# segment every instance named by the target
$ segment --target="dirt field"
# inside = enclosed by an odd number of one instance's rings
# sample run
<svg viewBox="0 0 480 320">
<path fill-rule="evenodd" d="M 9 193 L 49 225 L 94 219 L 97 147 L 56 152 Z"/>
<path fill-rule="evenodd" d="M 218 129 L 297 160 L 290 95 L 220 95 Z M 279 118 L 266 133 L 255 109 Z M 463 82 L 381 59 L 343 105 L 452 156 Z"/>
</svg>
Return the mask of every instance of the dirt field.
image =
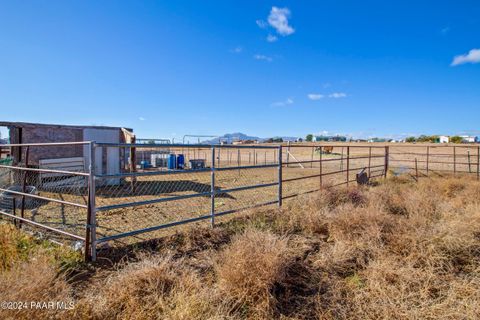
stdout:
<svg viewBox="0 0 480 320">
<path fill-rule="evenodd" d="M 390 175 L 410 172 L 415 175 L 415 158 L 420 177 L 427 174 L 427 158 L 429 175 L 440 175 L 445 172 L 470 172 L 475 175 L 478 170 L 478 145 L 400 144 L 321 144 L 325 146 L 334 146 L 331 150 L 303 143 L 284 146 L 282 156 L 283 164 L 283 197 L 289 199 L 297 195 L 317 191 L 321 188 L 347 182 L 346 168 L 350 170 L 348 179 L 354 183 L 355 175 L 364 168 L 371 167 L 370 172 L 371 176 L 383 176 L 384 172 L 386 146 L 388 146 Z M 211 198 L 208 194 L 191 198 L 167 202 L 139 205 L 97 212 L 98 237 L 109 236 L 211 214 L 210 213 Z M 145 176 L 136 176 L 135 191 L 131 190 L 131 178 L 124 178 L 122 185 L 102 186 L 107 179 L 97 179 L 96 206 L 98 207 L 188 195 L 196 195 L 210 192 L 211 172 L 197 172 L 187 171 L 186 173 Z M 38 205 L 34 209 L 27 208 L 24 216 L 37 222 L 73 233 L 83 237 L 85 233 L 86 209 L 52 202 L 37 201 Z M 278 164 L 278 149 L 228 148 L 217 148 L 215 166 L 219 168 Z M 226 189 L 278 182 L 278 167 L 271 168 L 237 169 L 216 172 L 215 190 Z M 215 212 L 218 213 L 245 208 L 278 200 L 278 186 L 271 186 L 261 188 L 232 192 L 228 194 L 218 194 L 215 201 Z M 40 194 L 47 197 L 87 205 L 87 190 L 83 187 L 72 187 L 41 191 Z M 204 159 L 208 168 L 212 165 L 210 148 L 192 148 L 171 148 L 167 150 L 159 149 L 170 153 L 185 154 L 186 164 L 192 159 Z M 172 230 L 152 232 L 121 240 L 122 244 L 155 238 L 176 231 L 178 227 Z M 153 150 L 147 149 L 137 149 L 137 161 L 141 161 L 142 157 L 148 158 Z M 224 221 L 230 217 L 217 217 L 217 221 Z M 159 169 L 149 169 L 138 172 L 153 172 Z M 210 222 L 206 220 L 198 224 L 206 225 Z"/>
</svg>

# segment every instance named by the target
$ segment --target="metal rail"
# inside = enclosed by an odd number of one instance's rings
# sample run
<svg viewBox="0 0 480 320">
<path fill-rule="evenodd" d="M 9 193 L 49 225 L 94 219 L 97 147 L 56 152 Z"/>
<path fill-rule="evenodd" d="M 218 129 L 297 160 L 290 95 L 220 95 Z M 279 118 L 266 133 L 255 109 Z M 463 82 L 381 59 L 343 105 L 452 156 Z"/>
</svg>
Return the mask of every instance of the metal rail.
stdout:
<svg viewBox="0 0 480 320">
<path fill-rule="evenodd" d="M 275 204 L 282 205 L 283 201 L 300 195 L 312 193 L 325 188 L 331 188 L 343 185 L 348 185 L 356 180 L 350 178 L 357 170 L 368 169 L 370 179 L 386 177 L 390 164 L 392 168 L 401 167 L 410 170 L 420 171 L 425 169 L 418 167 L 419 163 L 426 163 L 427 173 L 437 171 L 475 173 L 480 181 L 480 147 L 464 146 L 413 146 L 426 148 L 426 153 L 408 151 L 400 152 L 406 146 L 390 145 L 375 146 L 371 145 L 338 144 L 286 145 L 254 145 L 166 144 L 73 142 L 75 143 L 24 144 L 3 145 L 0 147 L 37 147 L 83 145 L 90 145 L 90 167 L 88 172 L 72 172 L 63 170 L 30 168 L 10 165 L 0 165 L 0 169 L 17 170 L 24 173 L 33 172 L 83 176 L 89 178 L 85 186 L 88 192 L 88 201 L 87 205 L 1 188 L 1 191 L 24 197 L 29 197 L 87 209 L 87 217 L 85 225 L 85 238 L 38 223 L 10 213 L 0 212 L 8 217 L 72 237 L 85 242 L 87 259 L 96 260 L 97 244 L 104 242 L 198 221 L 210 219 L 213 227 L 215 223 L 215 218 L 250 208 Z M 193 170 L 164 170 L 136 172 L 135 161 L 127 163 L 132 172 L 122 172 L 123 166 L 119 172 L 105 174 L 95 173 L 92 165 L 95 161 L 96 148 L 124 148 L 130 150 L 130 159 L 135 159 L 135 152 L 143 148 L 177 148 L 198 149 L 206 149 L 202 156 L 206 159 L 211 158 L 211 167 Z M 190 199 L 197 199 L 201 197 L 209 198 L 210 210 L 203 215 L 159 225 L 97 238 L 98 229 L 97 213 L 117 209 Z M 160 192 L 151 194 L 153 199 L 98 206 L 97 200 L 102 194 L 96 192 L 96 185 L 101 179 L 118 178 L 131 178 L 131 194 L 122 185 L 119 190 L 128 194 L 117 194 L 118 198 L 131 197 L 135 201 L 136 179 L 144 177 L 197 174 L 195 173 L 210 173 L 209 182 L 201 180 L 208 191 L 174 196 L 166 196 Z M 219 195 L 252 190 L 258 190 L 269 187 L 277 187 L 273 193 L 269 190 L 264 192 L 267 198 L 255 203 L 254 196 L 248 206 L 241 206 L 234 202 L 233 209 L 217 212 L 216 207 L 216 199 Z M 278 170 L 272 175 L 271 182 L 265 182 L 261 175 L 261 183 L 254 183 L 249 176 L 243 184 L 249 184 L 221 189 L 222 178 L 215 174 L 221 172 L 231 172 L 234 176 L 238 171 L 238 177 L 249 170 L 274 169 Z M 285 187 L 292 188 L 297 192 L 294 182 L 320 177 L 317 189 L 284 195 Z M 324 147 L 342 148 L 341 154 L 332 154 L 331 158 L 320 152 L 315 160 L 315 149 Z M 245 163 L 241 150 L 248 149 L 266 149 L 264 157 L 262 152 L 248 152 L 248 164 Z M 221 154 L 227 154 L 228 163 L 233 163 L 237 166 L 221 167 Z M 449 148 L 454 153 L 432 153 L 433 148 Z M 439 164 L 455 166 L 453 170 L 443 170 L 434 168 Z M 303 171 L 305 175 L 286 178 L 293 168 L 295 173 Z M 309 169 L 317 169 L 314 163 L 319 163 L 319 174 L 310 174 Z M 439 161 L 444 156 L 453 157 L 453 162 Z M 397 165 L 403 161 L 407 164 L 416 163 L 415 167 Z M 338 179 L 334 177 L 327 182 L 322 178 L 337 175 Z M 196 181 L 182 178 L 178 183 Z M 377 161 L 372 165 L 373 159 L 382 159 L 381 164 Z M 233 148 L 236 152 L 220 152 Z M 267 161 L 267 150 L 274 150 L 269 156 Z M 406 158 L 395 159 L 395 155 L 401 155 Z M 462 171 L 464 165 L 468 165 L 468 171 Z M 286 160 L 281 156 L 286 150 Z M 368 165 L 356 166 L 359 164 L 368 162 Z M 303 148 L 299 156 L 295 153 Z M 23 174 L 24 186 L 27 180 Z M 253 154 L 253 166 L 250 162 Z M 470 155 L 470 150 L 477 151 Z M 466 148 L 468 153 L 462 153 Z M 301 164 L 311 164 L 309 167 Z M 146 179 L 147 182 L 155 179 Z M 312 180 L 308 180 L 309 186 Z M 288 161 L 294 159 L 299 161 Z"/>
<path fill-rule="evenodd" d="M 79 240 L 83 241 L 86 240 L 82 237 L 62 230 L 50 227 L 44 224 L 40 223 L 24 218 L 8 213 L 4 211 L 0 210 L 0 214 L 3 215 L 7 216 L 14 219 L 14 220 L 18 220 L 23 222 L 29 224 L 57 233 Z"/>
<path fill-rule="evenodd" d="M 54 173 L 68 175 L 84 176 L 87 177 L 89 176 L 89 173 L 87 173 L 79 171 L 67 171 L 63 170 L 45 169 L 41 169 L 25 167 L 21 167 L 6 165 L 0 165 L 0 168 L 15 170 L 24 171 L 28 171 L 42 173 Z"/>
<path fill-rule="evenodd" d="M 150 200 L 131 202 L 124 203 L 120 204 L 104 206 L 100 206 L 95 209 L 98 211 L 105 211 L 129 207 L 141 206 L 151 204 L 174 201 L 193 198 L 210 196 L 210 191 L 208 192 L 198 193 L 178 196 L 154 199 Z"/>
<path fill-rule="evenodd" d="M 66 205 L 82 208 L 87 208 L 87 205 L 80 204 L 58 199 L 45 197 L 36 195 L 29 193 L 27 193 L 0 188 L 0 191 L 7 193 L 33 198 L 41 200 L 54 202 Z"/>
<path fill-rule="evenodd" d="M 95 146 L 100 147 L 109 147 L 132 148 L 173 148 L 177 147 L 184 148 L 199 149 L 201 148 L 210 149 L 213 145 L 215 148 L 226 149 L 275 149 L 279 147 L 276 145 L 271 146 L 259 145 L 222 145 L 200 144 L 194 144 L 196 145 L 188 144 L 140 144 L 134 143 L 136 144 L 118 143 L 95 143 Z"/>
<path fill-rule="evenodd" d="M 208 214 L 202 216 L 186 219 L 170 223 L 160 225 L 128 232 L 99 238 L 96 243 L 100 243 L 119 239 L 140 234 L 159 230 L 172 227 L 204 220 L 211 219 L 212 215 Z M 244 210 L 249 209 L 260 207 L 277 203 L 277 201 L 272 201 L 236 209 L 234 209 L 212 214 L 216 217 L 222 216 L 237 212 Z"/>
</svg>

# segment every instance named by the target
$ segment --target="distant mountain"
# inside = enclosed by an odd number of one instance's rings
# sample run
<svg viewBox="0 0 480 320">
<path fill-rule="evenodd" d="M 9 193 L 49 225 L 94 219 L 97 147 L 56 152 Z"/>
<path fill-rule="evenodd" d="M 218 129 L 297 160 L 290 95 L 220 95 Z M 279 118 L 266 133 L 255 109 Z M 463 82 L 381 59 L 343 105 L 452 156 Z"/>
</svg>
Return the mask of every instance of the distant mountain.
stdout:
<svg viewBox="0 0 480 320">
<path fill-rule="evenodd" d="M 228 133 L 230 134 L 225 134 L 221 137 L 208 140 L 202 142 L 202 143 L 209 144 L 218 144 L 220 140 L 221 141 L 225 143 L 231 144 L 232 142 L 237 141 L 251 140 L 256 141 L 263 142 L 269 139 L 270 138 L 262 138 L 255 136 L 250 136 L 243 133 Z M 295 137 L 291 137 L 285 136 L 287 137 L 273 137 L 276 138 L 282 138 L 284 142 L 291 141 L 295 141 L 299 138 Z"/>
<path fill-rule="evenodd" d="M 282 138 L 284 142 L 288 142 L 289 141 L 294 142 L 298 140 L 300 138 L 298 137 L 291 137 L 285 136 L 287 137 L 280 137 Z"/>
<path fill-rule="evenodd" d="M 203 141 L 202 143 L 209 144 L 218 144 L 220 140 L 221 141 L 230 144 L 234 141 L 251 140 L 257 140 L 261 141 L 264 140 L 260 138 L 255 136 L 250 136 L 243 133 L 227 133 L 229 134 L 225 134 L 221 137 Z"/>
</svg>

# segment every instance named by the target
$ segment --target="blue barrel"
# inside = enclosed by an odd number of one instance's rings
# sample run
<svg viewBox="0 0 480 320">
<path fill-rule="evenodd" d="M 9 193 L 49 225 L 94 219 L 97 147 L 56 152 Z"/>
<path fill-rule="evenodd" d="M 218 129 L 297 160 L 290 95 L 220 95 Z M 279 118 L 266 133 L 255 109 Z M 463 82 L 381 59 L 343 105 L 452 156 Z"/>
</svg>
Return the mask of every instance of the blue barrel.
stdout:
<svg viewBox="0 0 480 320">
<path fill-rule="evenodd" d="M 141 168 L 144 169 L 148 168 L 150 167 L 150 163 L 148 161 L 144 160 L 143 159 L 140 163 Z"/>
<path fill-rule="evenodd" d="M 183 154 L 179 154 L 178 156 L 177 154 L 177 169 L 182 169 L 183 171 L 185 164 L 185 158 Z"/>
<path fill-rule="evenodd" d="M 177 166 L 175 165 L 177 164 L 176 161 L 176 155 L 174 154 L 169 154 L 168 161 L 168 169 L 172 170 L 176 169 Z"/>
</svg>

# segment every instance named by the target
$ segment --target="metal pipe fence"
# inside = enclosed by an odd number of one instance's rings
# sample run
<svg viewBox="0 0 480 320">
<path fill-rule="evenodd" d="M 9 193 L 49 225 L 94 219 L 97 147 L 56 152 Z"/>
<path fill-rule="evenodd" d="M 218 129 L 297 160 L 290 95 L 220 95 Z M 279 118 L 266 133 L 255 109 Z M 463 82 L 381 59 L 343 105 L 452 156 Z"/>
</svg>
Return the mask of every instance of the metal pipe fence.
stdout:
<svg viewBox="0 0 480 320">
<path fill-rule="evenodd" d="M 10 157 L 4 158 L 0 166 L 0 215 L 11 221 L 18 227 L 28 228 L 34 231 L 42 230 L 44 235 L 64 241 L 66 240 L 84 243 L 87 239 L 85 230 L 88 226 L 86 222 L 88 209 L 91 205 L 88 196 L 90 188 L 89 180 L 90 176 L 83 157 L 83 150 L 88 150 L 89 142 L 76 142 L 72 143 L 20 144 L 1 145 L 2 152 L 9 155 L 16 154 L 16 158 Z M 49 157 L 54 157 L 59 155 L 61 160 L 49 160 Z"/>
<path fill-rule="evenodd" d="M 454 174 L 469 174 L 476 175 L 477 179 L 480 180 L 480 146 L 476 145 L 448 145 L 444 146 L 434 145 L 416 145 L 404 146 L 390 146 L 391 151 L 389 156 L 390 166 L 393 172 L 398 174 L 410 172 L 409 173 L 415 172 L 415 176 L 428 176 L 432 173 L 437 174 L 444 172 L 450 172 Z"/>
<path fill-rule="evenodd" d="M 275 156 L 279 154 L 280 147 L 276 146 L 188 145 L 180 144 L 151 145 L 111 144 L 95 143 L 95 149 L 109 148 L 115 150 L 114 154 L 126 154 L 129 159 L 120 171 L 112 173 L 95 173 L 96 197 L 96 228 L 97 238 L 96 243 L 101 244 L 113 240 L 128 242 L 150 239 L 162 235 L 167 228 L 184 224 L 209 220 L 213 226 L 218 218 L 254 206 L 278 203 L 278 187 L 281 183 L 277 173 L 280 164 Z M 128 165 L 134 157 L 125 150 L 133 150 L 138 163 L 135 167 Z M 150 159 L 148 166 L 146 161 L 138 164 L 140 158 Z M 135 222 L 126 224 L 125 220 Z"/>
<path fill-rule="evenodd" d="M 97 251 L 111 241 L 118 243 L 129 243 L 153 239 L 167 234 L 171 228 L 193 223 L 209 223 L 213 226 L 226 216 L 246 209 L 269 205 L 282 205 L 283 201 L 301 195 L 356 182 L 358 172 L 364 172 L 371 179 L 386 177 L 389 170 L 393 173 L 410 173 L 417 179 L 422 175 L 447 171 L 455 174 L 470 173 L 480 176 L 480 146 L 433 146 L 391 145 L 387 146 L 346 144 L 342 145 L 325 144 L 321 145 L 293 144 L 276 146 L 262 145 L 197 145 L 175 144 L 128 144 L 79 142 L 75 143 L 1 145 L 1 149 L 17 155 L 12 161 L 0 163 L 0 215 L 21 227 L 31 226 L 45 234 L 64 240 L 80 242 L 84 248 L 86 260 L 95 260 Z"/>
</svg>

